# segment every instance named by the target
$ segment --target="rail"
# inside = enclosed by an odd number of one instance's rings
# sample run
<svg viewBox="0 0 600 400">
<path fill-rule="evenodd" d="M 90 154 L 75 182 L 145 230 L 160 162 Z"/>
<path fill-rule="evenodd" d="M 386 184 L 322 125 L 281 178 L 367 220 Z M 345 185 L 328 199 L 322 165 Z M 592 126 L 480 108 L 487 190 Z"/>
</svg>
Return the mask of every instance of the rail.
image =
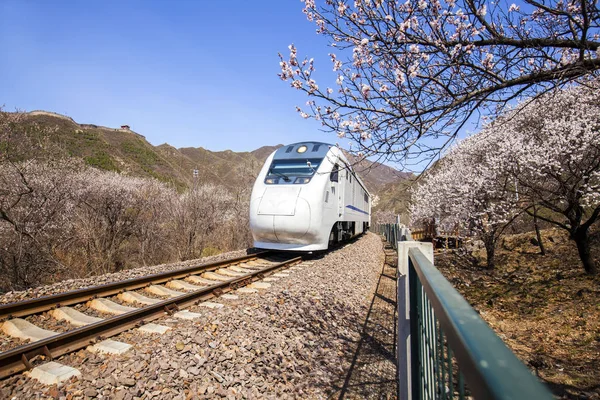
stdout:
<svg viewBox="0 0 600 400">
<path fill-rule="evenodd" d="M 398 324 L 397 350 L 399 399 L 464 399 L 468 398 L 483 399 L 553 399 L 549 391 L 512 352 L 433 265 L 433 244 L 400 240 L 394 245 L 390 243 L 398 252 Z M 410 230 L 400 226 L 380 226 L 379 231 L 392 240 L 403 237 L 410 238 Z"/>
<path fill-rule="evenodd" d="M 51 359 L 78 350 L 105 338 L 116 335 L 133 327 L 142 325 L 168 314 L 228 292 L 263 278 L 282 268 L 290 266 L 302 261 L 302 257 L 295 257 L 222 281 L 215 281 L 216 283 L 191 292 L 186 293 L 112 317 L 71 330 L 43 339 L 19 346 L 10 350 L 0 353 L 0 379 L 30 369 L 32 365 L 31 360 L 38 355 L 44 355 Z M 50 300 L 65 300 L 80 299 L 82 290 L 71 292 L 77 295 L 73 297 L 67 293 L 40 298 L 40 302 L 32 301 L 21 302 L 26 306 L 19 306 L 19 303 L 5 305 L 5 311 L 17 311 L 22 315 L 28 315 L 47 306 Z M 130 286 L 132 282 L 144 281 L 150 278 L 164 280 L 169 275 L 177 277 L 182 273 L 188 275 L 192 272 L 204 271 L 228 264 L 237 264 L 242 260 L 250 260 L 258 258 L 253 255 L 193 267 L 126 281 Z M 103 295 L 114 290 L 114 284 L 109 284 L 98 287 Z"/>
<path fill-rule="evenodd" d="M 125 280 L 66 292 L 54 295 L 46 296 L 25 301 L 0 305 L 0 320 L 8 318 L 25 316 L 49 310 L 55 307 L 59 304 L 65 306 L 79 303 L 100 297 L 105 297 L 117 294 L 125 290 L 133 290 L 145 287 L 150 284 L 157 284 L 166 282 L 170 280 L 179 279 L 201 272 L 213 271 L 225 265 L 249 261 L 272 254 L 269 252 L 261 252 L 253 254 L 215 262 L 205 263 L 180 269 Z"/>
</svg>

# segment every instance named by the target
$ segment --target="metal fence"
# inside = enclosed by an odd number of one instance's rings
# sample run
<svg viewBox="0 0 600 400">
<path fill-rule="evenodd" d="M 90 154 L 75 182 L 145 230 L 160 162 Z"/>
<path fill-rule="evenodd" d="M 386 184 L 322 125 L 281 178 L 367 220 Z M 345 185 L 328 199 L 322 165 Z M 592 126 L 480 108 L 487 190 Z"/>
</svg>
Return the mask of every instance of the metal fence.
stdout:
<svg viewBox="0 0 600 400">
<path fill-rule="evenodd" d="M 406 227 L 381 225 L 378 230 L 398 252 L 398 327 L 397 350 L 399 399 L 513 399 L 552 399 L 550 392 L 521 362 L 434 266 L 432 244 L 400 239 L 410 239 L 410 232 Z M 398 240 L 395 244 L 391 240 Z"/>
<path fill-rule="evenodd" d="M 410 230 L 404 226 L 400 224 L 377 224 L 377 230 L 396 251 L 398 248 L 397 243 L 403 241 L 408 241 L 412 240 L 412 238 Z"/>
</svg>

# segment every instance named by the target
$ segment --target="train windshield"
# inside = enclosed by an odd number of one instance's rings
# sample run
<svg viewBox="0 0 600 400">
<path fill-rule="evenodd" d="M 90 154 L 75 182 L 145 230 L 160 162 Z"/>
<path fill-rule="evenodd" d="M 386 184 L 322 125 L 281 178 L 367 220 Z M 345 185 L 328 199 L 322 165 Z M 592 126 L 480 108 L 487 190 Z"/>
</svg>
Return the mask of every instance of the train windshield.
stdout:
<svg viewBox="0 0 600 400">
<path fill-rule="evenodd" d="M 317 170 L 322 160 L 320 159 L 295 159 L 291 160 L 274 160 L 271 165 L 268 172 L 267 177 L 268 178 L 266 183 L 307 183 Z M 295 179 L 297 178 L 309 178 L 307 179 Z M 271 178 L 282 178 L 275 180 Z"/>
<path fill-rule="evenodd" d="M 312 176 L 320 165 L 321 160 L 317 159 L 312 159 L 306 160 L 274 160 L 269 170 L 269 173 L 278 174 L 297 177 L 298 176 Z"/>
</svg>

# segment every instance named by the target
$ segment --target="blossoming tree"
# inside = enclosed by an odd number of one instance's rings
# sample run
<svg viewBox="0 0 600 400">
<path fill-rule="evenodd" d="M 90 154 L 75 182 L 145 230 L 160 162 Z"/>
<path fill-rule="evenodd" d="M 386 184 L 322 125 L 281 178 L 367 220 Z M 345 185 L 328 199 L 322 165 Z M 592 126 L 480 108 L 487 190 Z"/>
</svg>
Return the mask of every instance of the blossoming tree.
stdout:
<svg viewBox="0 0 600 400">
<path fill-rule="evenodd" d="M 600 82 L 596 80 L 586 85 L 542 96 L 529 107 L 524 104 L 494 124 L 494 133 L 500 146 L 500 153 L 506 161 L 506 170 L 514 177 L 519 193 L 521 203 L 531 215 L 536 204 L 541 210 L 537 217 L 569 232 L 570 239 L 575 242 L 585 271 L 589 274 L 597 274 L 598 267 L 591 254 L 590 228 L 600 220 Z"/>
<path fill-rule="evenodd" d="M 281 79 L 309 95 L 308 109 L 297 109 L 304 118 L 316 118 L 329 130 L 358 144 L 355 149 L 368 155 L 378 154 L 403 162 L 415 155 L 434 155 L 449 142 L 466 123 L 481 113 L 494 114 L 516 98 L 536 95 L 598 72 L 600 68 L 600 14 L 596 0 L 525 0 L 517 5 L 503 1 L 489 2 L 482 0 L 357 0 L 327 0 L 320 6 L 313 0 L 303 0 L 306 17 L 317 25 L 317 33 L 328 38 L 334 50 L 329 54 L 335 75 L 329 87 L 317 84 L 314 59 L 299 58 L 295 46 L 290 44 L 289 58 L 280 55 Z"/>
<path fill-rule="evenodd" d="M 489 263 L 490 249 L 493 258 L 493 239 L 512 218 L 523 211 L 568 231 L 571 239 L 575 242 L 585 271 L 589 274 L 596 274 L 598 269 L 591 253 L 590 228 L 600 220 L 600 94 L 600 81 L 594 80 L 583 85 L 545 94 L 534 100 L 524 102 L 486 126 L 481 132 L 462 142 L 425 176 L 421 185 L 415 190 L 413 198 L 413 219 L 436 217 L 445 221 L 457 221 L 472 229 L 485 242 Z"/>
<path fill-rule="evenodd" d="M 505 163 L 498 156 L 499 145 L 494 136 L 484 132 L 463 141 L 427 173 L 412 192 L 411 218 L 413 226 L 424 220 L 436 219 L 437 224 L 449 228 L 459 226 L 465 231 L 483 241 L 487 257 L 487 269 L 493 269 L 495 265 L 495 252 L 496 244 L 506 228 L 520 212 L 515 205 L 517 201 L 514 191 L 514 185 L 505 172 Z"/>
</svg>

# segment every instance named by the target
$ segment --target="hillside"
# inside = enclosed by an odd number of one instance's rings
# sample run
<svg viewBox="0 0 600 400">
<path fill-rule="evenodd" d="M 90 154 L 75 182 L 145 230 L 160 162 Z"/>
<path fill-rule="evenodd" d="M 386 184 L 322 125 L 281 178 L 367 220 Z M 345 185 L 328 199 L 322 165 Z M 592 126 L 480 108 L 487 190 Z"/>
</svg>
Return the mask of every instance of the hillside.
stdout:
<svg viewBox="0 0 600 400">
<path fill-rule="evenodd" d="M 576 248 L 564 230 L 549 229 L 541 232 L 547 254 L 541 255 L 533 232 L 505 236 L 498 247 L 496 269 L 491 271 L 483 268 L 485 256 L 483 250 L 475 251 L 475 260 L 465 256 L 464 252 L 451 250 L 435 252 L 436 266 L 516 354 L 561 399 L 599 399 L 600 395 L 600 309 L 598 301 L 600 277 L 587 275 L 582 270 Z M 596 235 L 593 246 L 600 246 L 600 236 Z"/>
<path fill-rule="evenodd" d="M 373 210 L 390 211 L 396 215 L 401 215 L 401 223 L 409 225 L 408 207 L 410 200 L 410 186 L 415 176 L 410 176 L 398 182 L 393 182 L 383 185 L 377 192 L 378 198 Z"/>
<path fill-rule="evenodd" d="M 266 157 L 283 145 L 261 147 L 249 152 L 234 152 L 230 150 L 215 152 L 199 147 L 176 148 L 166 143 L 154 146 L 147 141 L 144 136 L 129 129 L 111 128 L 89 124 L 79 124 L 69 117 L 45 111 L 34 111 L 23 115 L 14 130 L 15 135 L 32 135 L 47 140 L 60 155 L 82 158 L 88 165 L 102 169 L 116 171 L 123 174 L 133 176 L 151 177 L 173 184 L 180 189 L 194 185 L 193 170 L 198 169 L 197 183 L 211 183 L 220 184 L 232 188 L 250 188 Z M 355 164 L 355 169 L 361 176 L 367 187 L 374 195 L 382 191 L 388 192 L 406 179 L 407 175 L 385 165 L 364 160 Z M 25 157 L 40 156 L 32 153 Z"/>
</svg>

